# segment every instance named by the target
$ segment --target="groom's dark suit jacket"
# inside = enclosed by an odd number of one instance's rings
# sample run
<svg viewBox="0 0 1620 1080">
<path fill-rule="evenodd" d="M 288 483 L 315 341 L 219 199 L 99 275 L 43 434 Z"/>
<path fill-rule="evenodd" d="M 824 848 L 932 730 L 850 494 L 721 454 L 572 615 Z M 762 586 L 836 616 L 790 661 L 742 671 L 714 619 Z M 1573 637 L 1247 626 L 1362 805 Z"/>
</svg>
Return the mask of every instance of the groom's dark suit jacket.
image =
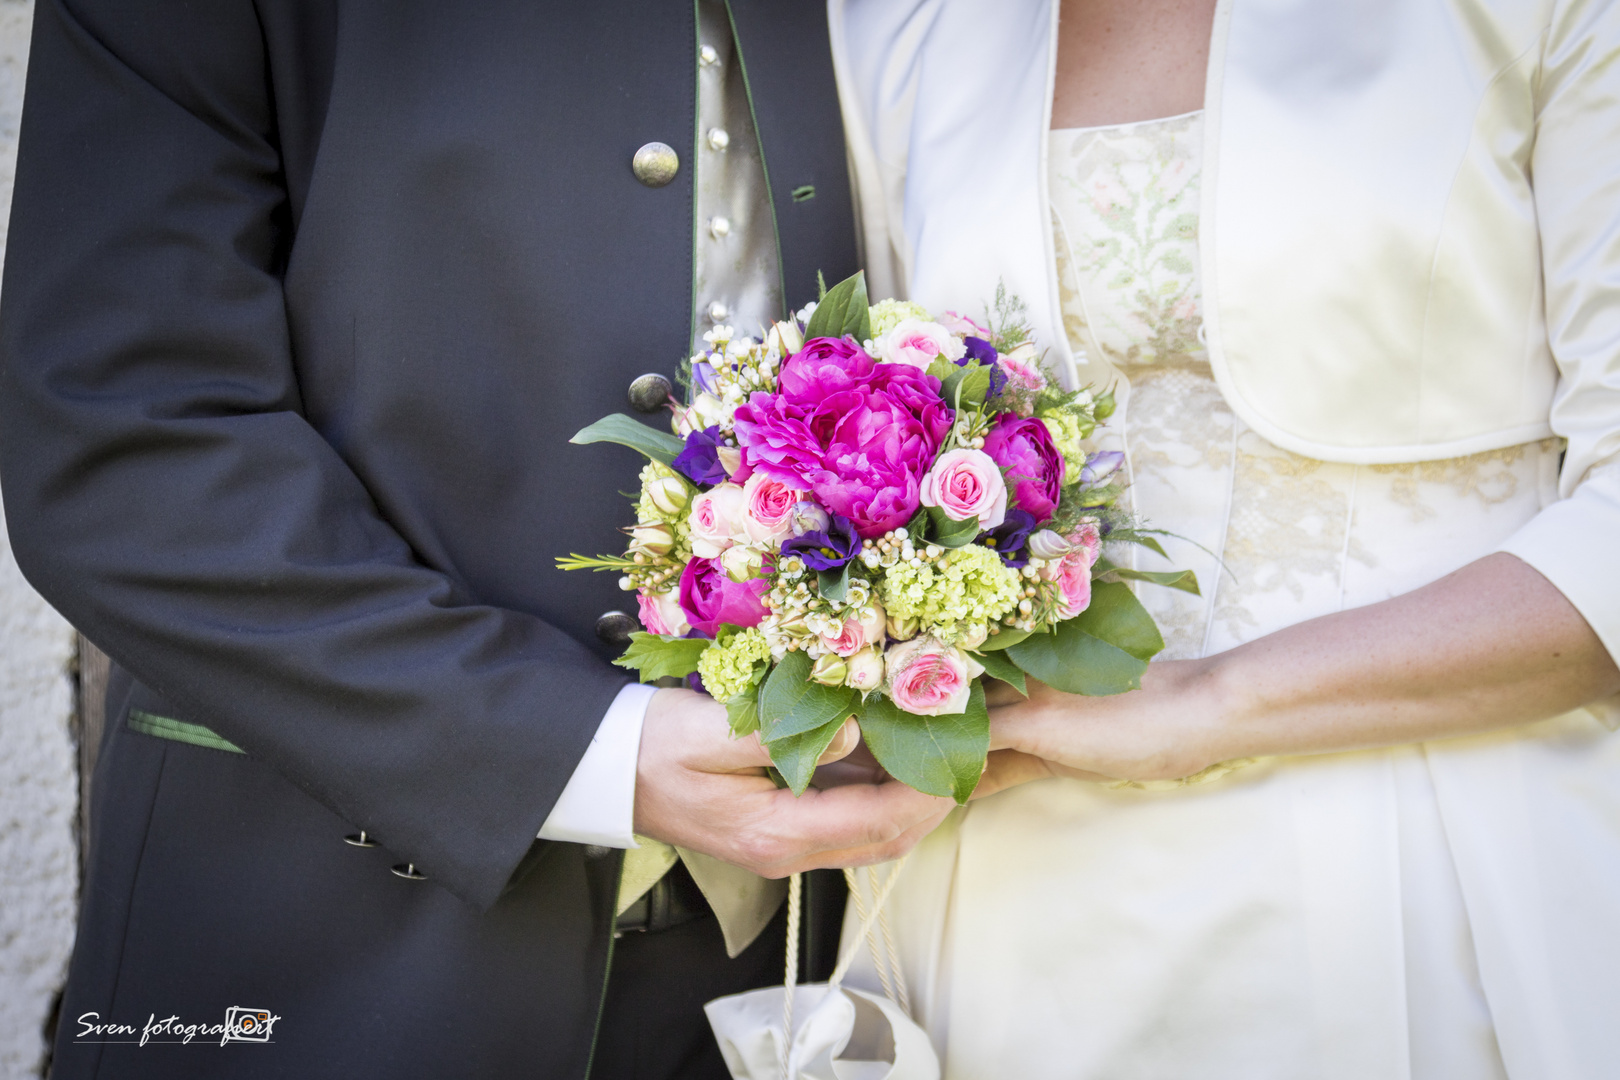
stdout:
<svg viewBox="0 0 1620 1080">
<path fill-rule="evenodd" d="M 79 942 L 62 1011 L 57 1075 L 125 1075 L 139 1054 L 172 1053 L 164 1075 L 580 1077 L 585 1073 L 601 998 L 619 857 L 534 838 L 625 677 L 593 632 L 600 613 L 626 604 L 611 575 L 558 572 L 555 555 L 620 550 L 640 459 L 621 447 L 568 445 L 579 426 L 626 407 L 626 385 L 643 372 L 673 374 L 692 334 L 696 43 L 694 5 L 676 0 L 151 0 L 38 0 L 0 317 L 0 451 L 8 522 L 19 565 L 46 597 L 116 660 Z M 856 267 L 846 163 L 821 0 L 731 0 L 775 208 L 788 300 L 813 299 L 817 269 L 835 281 Z M 134 1047 L 81 1040 L 80 1014 L 142 1026 L 151 1014 L 216 1025 L 232 1005 L 277 1013 L 273 1047 Z M 246 755 L 155 738 L 128 728 L 130 712 L 207 726 Z M 631 173 L 632 154 L 653 139 L 676 147 L 683 167 L 668 187 L 646 187 Z M 362 827 L 383 846 L 345 844 Z M 389 872 L 409 861 L 427 882 Z"/>
</svg>

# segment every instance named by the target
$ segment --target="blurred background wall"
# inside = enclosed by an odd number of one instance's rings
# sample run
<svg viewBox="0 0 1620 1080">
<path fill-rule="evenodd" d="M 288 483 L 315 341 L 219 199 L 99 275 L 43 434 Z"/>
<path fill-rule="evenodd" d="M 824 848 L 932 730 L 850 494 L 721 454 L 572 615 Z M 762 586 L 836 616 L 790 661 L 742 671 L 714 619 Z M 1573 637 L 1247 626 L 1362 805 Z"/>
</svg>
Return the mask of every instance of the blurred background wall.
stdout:
<svg viewBox="0 0 1620 1080">
<path fill-rule="evenodd" d="M 40 1076 L 47 1057 L 43 1031 L 61 985 L 72 943 L 79 882 L 77 732 L 77 652 L 73 630 L 27 585 L 17 570 L 0 517 L 0 1079 L 13 1080 Z M 4 253 L 33 0 L 0 0 L 0 259 Z"/>
</svg>

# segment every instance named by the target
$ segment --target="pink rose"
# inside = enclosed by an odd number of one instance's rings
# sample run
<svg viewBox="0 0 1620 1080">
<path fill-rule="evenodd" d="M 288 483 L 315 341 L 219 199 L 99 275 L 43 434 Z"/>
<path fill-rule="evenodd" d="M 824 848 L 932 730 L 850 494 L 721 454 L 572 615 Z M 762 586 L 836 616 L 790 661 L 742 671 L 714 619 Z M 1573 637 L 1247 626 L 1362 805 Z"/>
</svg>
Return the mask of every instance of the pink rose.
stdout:
<svg viewBox="0 0 1620 1080">
<path fill-rule="evenodd" d="M 1007 353 L 1002 353 L 999 357 L 999 364 L 1007 380 L 1007 389 L 1037 392 L 1047 386 L 1047 380 L 1037 363 L 1035 350 L 1033 345 L 1026 343 Z"/>
<path fill-rule="evenodd" d="M 757 578 L 741 583 L 733 582 L 716 559 L 696 557 L 688 562 L 681 577 L 679 588 L 679 605 L 693 628 L 708 637 L 714 637 L 720 625 L 728 624 L 747 629 L 756 625 L 769 613 L 759 598 L 768 590 L 769 582 L 767 578 Z"/>
<path fill-rule="evenodd" d="M 956 312 L 947 310 L 937 321 L 954 335 L 965 337 L 973 336 L 988 340 L 990 336 L 990 331 L 972 319 Z"/>
<path fill-rule="evenodd" d="M 868 615 L 861 619 L 851 618 L 846 620 L 837 636 L 822 635 L 822 642 L 838 656 L 849 657 L 870 645 L 882 645 L 886 630 L 886 616 L 882 607 L 874 603 L 868 610 Z"/>
<path fill-rule="evenodd" d="M 1057 614 L 1060 620 L 1071 619 L 1086 610 L 1091 598 L 1091 572 L 1100 552 L 1100 532 L 1096 523 L 1083 523 L 1066 537 L 1069 549 L 1060 559 L 1047 565 L 1041 572 L 1042 578 L 1057 584 L 1060 596 Z"/>
<path fill-rule="evenodd" d="M 806 497 L 806 493 L 764 473 L 756 472 L 750 476 L 743 488 L 745 512 L 742 527 L 748 541 L 757 544 L 778 543 L 792 533 L 795 505 Z"/>
<path fill-rule="evenodd" d="M 638 593 L 639 620 L 647 632 L 661 635 L 676 636 L 684 635 L 691 628 L 685 614 L 680 607 L 678 598 L 673 591 L 655 594 Z"/>
<path fill-rule="evenodd" d="M 922 505 L 939 507 L 946 517 L 956 521 L 978 519 L 982 530 L 995 529 L 1004 523 L 1009 493 L 999 467 L 985 452 L 973 449 L 955 449 L 941 455 L 922 482 L 920 494 Z"/>
<path fill-rule="evenodd" d="M 884 360 L 889 363 L 904 364 L 925 371 L 939 357 L 954 361 L 965 355 L 965 347 L 962 341 L 939 323 L 914 319 L 906 319 L 897 324 L 882 340 L 881 350 Z"/>
<path fill-rule="evenodd" d="M 733 483 L 724 483 L 695 497 L 692 503 L 689 520 L 692 533 L 693 552 L 702 558 L 715 559 L 733 544 L 735 536 L 741 531 L 746 512 L 746 499 L 743 488 Z"/>
<path fill-rule="evenodd" d="M 890 647 L 886 655 L 887 690 L 894 703 L 903 710 L 918 715 L 942 715 L 962 713 L 968 704 L 973 679 L 983 673 L 983 667 L 966 653 L 925 635 Z"/>
</svg>

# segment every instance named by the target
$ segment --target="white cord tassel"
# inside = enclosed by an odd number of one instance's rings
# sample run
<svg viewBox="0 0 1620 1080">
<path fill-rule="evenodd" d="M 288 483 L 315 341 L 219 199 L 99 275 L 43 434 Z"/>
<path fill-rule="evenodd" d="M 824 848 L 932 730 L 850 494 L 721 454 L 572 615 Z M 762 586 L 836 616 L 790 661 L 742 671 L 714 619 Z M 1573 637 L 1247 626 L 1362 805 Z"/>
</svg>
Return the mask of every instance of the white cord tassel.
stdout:
<svg viewBox="0 0 1620 1080">
<path fill-rule="evenodd" d="M 793 873 L 789 882 L 786 952 L 786 967 L 784 983 L 784 1003 L 783 1022 L 784 1038 L 781 1051 L 781 1061 L 784 1080 L 792 1080 L 789 1070 L 789 1060 L 793 1035 L 793 1008 L 799 956 L 799 942 L 801 915 L 802 874 Z"/>
</svg>

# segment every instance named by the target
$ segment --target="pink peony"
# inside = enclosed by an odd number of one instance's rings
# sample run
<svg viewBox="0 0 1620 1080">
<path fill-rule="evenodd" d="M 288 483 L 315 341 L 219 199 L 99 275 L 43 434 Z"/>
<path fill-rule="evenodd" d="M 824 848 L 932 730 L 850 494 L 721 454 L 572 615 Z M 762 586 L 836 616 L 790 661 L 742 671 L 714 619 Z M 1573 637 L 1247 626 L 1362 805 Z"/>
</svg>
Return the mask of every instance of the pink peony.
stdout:
<svg viewBox="0 0 1620 1080">
<path fill-rule="evenodd" d="M 1012 489 L 1010 503 L 1030 512 L 1040 524 L 1051 518 L 1058 505 L 1065 473 L 1065 461 L 1054 445 L 1046 425 L 1038 419 L 1022 418 L 1010 413 L 1001 415 L 986 437 L 983 451 L 1007 471 L 1007 480 Z"/>
<path fill-rule="evenodd" d="M 680 607 L 678 597 L 673 591 L 652 595 L 638 593 L 639 620 L 646 631 L 659 635 L 682 636 L 691 628 L 686 616 Z"/>
<path fill-rule="evenodd" d="M 1019 346 L 1010 352 L 1000 354 L 998 362 L 1007 380 L 1007 389 L 1037 392 L 1047 386 L 1047 379 L 1039 367 L 1033 345 L 1026 344 Z"/>
<path fill-rule="evenodd" d="M 788 485 L 764 472 L 752 474 L 743 489 L 744 499 L 744 517 L 741 524 L 748 541 L 756 544 L 777 543 L 793 533 L 794 507 L 807 495 L 802 489 Z"/>
<path fill-rule="evenodd" d="M 894 703 L 903 710 L 918 715 L 942 715 L 962 713 L 968 704 L 973 679 L 983 672 L 982 666 L 966 653 L 925 635 L 893 646 L 886 653 L 887 690 Z"/>
<path fill-rule="evenodd" d="M 939 381 L 905 364 L 879 364 L 848 339 L 814 339 L 783 365 L 776 394 L 756 393 L 736 411 L 735 427 L 746 474 L 763 473 L 790 487 L 809 490 L 824 509 L 851 520 L 860 538 L 872 538 L 905 524 L 920 505 L 920 484 L 952 423 L 951 413 L 939 397 Z"/>
<path fill-rule="evenodd" d="M 689 521 L 692 534 L 692 546 L 695 553 L 704 558 L 716 558 L 735 542 L 735 537 L 742 532 L 746 511 L 746 499 L 743 488 L 733 483 L 724 483 L 695 497 L 691 505 Z"/>
<path fill-rule="evenodd" d="M 679 587 L 679 605 L 693 628 L 708 637 L 714 637 L 720 625 L 728 624 L 747 629 L 757 625 L 768 612 L 759 598 L 770 586 L 767 578 L 757 578 L 741 583 L 733 582 L 716 559 L 696 557 L 688 562 L 682 574 Z"/>
<path fill-rule="evenodd" d="M 922 482 L 920 495 L 923 505 L 939 507 L 946 517 L 956 521 L 978 520 L 982 530 L 992 530 L 1003 524 L 1007 507 L 1008 492 L 999 467 L 983 450 L 957 449 L 941 455 Z"/>
<path fill-rule="evenodd" d="M 925 371 L 939 356 L 952 361 L 962 358 L 965 353 L 964 343 L 939 323 L 907 318 L 898 324 L 884 336 L 881 351 L 886 362 L 907 365 Z"/>
</svg>

